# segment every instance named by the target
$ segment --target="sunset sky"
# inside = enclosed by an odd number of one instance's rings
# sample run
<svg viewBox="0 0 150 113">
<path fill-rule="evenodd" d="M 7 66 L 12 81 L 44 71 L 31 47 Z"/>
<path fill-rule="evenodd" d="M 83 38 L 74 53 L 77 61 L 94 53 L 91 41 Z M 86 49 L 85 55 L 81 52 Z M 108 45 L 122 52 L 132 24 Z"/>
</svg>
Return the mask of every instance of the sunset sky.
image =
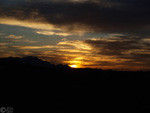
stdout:
<svg viewBox="0 0 150 113">
<path fill-rule="evenodd" d="M 99 68 L 104 69 L 127 70 L 150 70 L 150 0 L 0 0 L 0 57 L 7 57 L 11 56 L 14 57 L 35 56 L 37 57 L 55 64 L 67 64 L 73 67 L 78 68 Z"/>
</svg>

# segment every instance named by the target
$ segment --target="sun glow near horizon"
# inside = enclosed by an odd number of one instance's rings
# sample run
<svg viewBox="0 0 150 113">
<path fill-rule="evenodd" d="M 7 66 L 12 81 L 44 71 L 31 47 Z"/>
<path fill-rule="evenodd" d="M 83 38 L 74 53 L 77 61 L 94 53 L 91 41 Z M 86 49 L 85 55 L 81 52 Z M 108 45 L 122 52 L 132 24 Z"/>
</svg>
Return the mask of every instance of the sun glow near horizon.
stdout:
<svg viewBox="0 0 150 113">
<path fill-rule="evenodd" d="M 78 68 L 78 65 L 68 65 L 72 68 Z"/>
<path fill-rule="evenodd" d="M 81 68 L 82 67 L 81 63 L 82 65 L 82 61 L 74 59 L 75 60 L 69 61 L 68 62 L 70 67 L 73 68 Z"/>
</svg>

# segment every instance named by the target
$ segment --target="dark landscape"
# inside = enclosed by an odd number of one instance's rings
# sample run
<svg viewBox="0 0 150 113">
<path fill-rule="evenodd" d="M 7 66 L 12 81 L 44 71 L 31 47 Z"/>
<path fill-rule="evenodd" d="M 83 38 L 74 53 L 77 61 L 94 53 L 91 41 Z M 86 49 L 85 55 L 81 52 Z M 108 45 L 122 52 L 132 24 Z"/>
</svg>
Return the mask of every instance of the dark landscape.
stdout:
<svg viewBox="0 0 150 113">
<path fill-rule="evenodd" d="M 97 69 L 83 68 L 85 69 L 80 68 L 76 69 L 72 68 L 66 65 L 55 65 L 50 63 L 46 61 L 43 61 L 35 57 L 16 58 L 11 57 L 7 58 L 0 58 L 1 84 L 1 89 L 0 107 L 5 106 L 10 106 L 14 108 L 14 113 L 150 113 L 150 97 L 149 93 L 150 85 L 150 72 L 138 71 L 118 71 Z"/>
</svg>

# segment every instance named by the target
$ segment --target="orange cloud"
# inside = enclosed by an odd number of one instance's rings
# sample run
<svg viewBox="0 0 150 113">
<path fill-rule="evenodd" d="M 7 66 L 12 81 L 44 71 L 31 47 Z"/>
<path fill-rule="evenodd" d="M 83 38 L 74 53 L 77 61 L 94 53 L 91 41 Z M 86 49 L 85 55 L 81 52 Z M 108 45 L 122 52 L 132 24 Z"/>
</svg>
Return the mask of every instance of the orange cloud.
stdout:
<svg viewBox="0 0 150 113">
<path fill-rule="evenodd" d="M 48 49 L 53 48 L 57 48 L 57 46 L 45 45 L 43 46 L 12 46 L 9 48 L 20 49 L 43 49 L 50 48 Z"/>
<path fill-rule="evenodd" d="M 9 35 L 10 36 L 6 36 L 5 38 L 10 39 L 20 39 L 24 37 L 25 36 L 21 36 Z"/>
<path fill-rule="evenodd" d="M 26 27 L 36 29 L 43 29 L 48 30 L 46 29 L 53 30 L 61 30 L 57 28 L 56 29 L 53 25 L 43 22 L 43 23 L 38 21 L 28 20 L 19 20 L 14 18 L 8 17 L 0 17 L 0 24 L 2 24 L 16 26 Z"/>
<path fill-rule="evenodd" d="M 0 24 L 2 24 L 14 26 L 18 26 L 30 28 L 35 29 L 35 33 L 39 34 L 48 35 L 53 35 L 64 36 L 79 35 L 81 36 L 82 35 L 86 33 L 88 31 L 83 30 L 79 30 L 69 31 L 63 27 L 57 28 L 59 27 L 57 27 L 52 24 L 45 22 L 41 20 L 42 21 L 31 20 L 33 19 L 25 20 L 20 20 L 15 18 L 9 17 L 0 17 Z M 12 37 L 13 39 L 13 36 L 10 36 L 10 38 Z M 2 33 L 1 34 L 2 36 Z"/>
<path fill-rule="evenodd" d="M 76 65 L 80 68 L 89 68 L 87 67 L 94 68 L 110 69 L 121 70 L 148 70 L 150 66 L 149 61 L 150 63 L 149 54 L 150 56 L 149 47 L 149 43 L 145 42 L 143 42 L 143 38 L 138 38 L 138 40 L 134 38 L 130 37 L 124 39 L 118 35 L 118 39 L 113 37 L 105 39 L 98 38 L 85 40 L 84 41 L 76 40 L 72 41 L 66 40 L 60 41 L 62 42 L 57 43 L 57 45 L 52 45 L 32 46 L 8 46 L 8 45 L 4 43 L 1 44 L 0 48 L 4 50 L 5 49 L 6 51 L 0 52 L 1 56 L 5 56 L 14 55 L 18 56 L 25 55 L 33 55 L 52 62 L 55 63 L 61 63 L 71 65 Z M 12 54 L 10 54 L 9 50 L 10 51 L 16 51 Z M 6 53 L 7 50 L 7 55 Z"/>
</svg>

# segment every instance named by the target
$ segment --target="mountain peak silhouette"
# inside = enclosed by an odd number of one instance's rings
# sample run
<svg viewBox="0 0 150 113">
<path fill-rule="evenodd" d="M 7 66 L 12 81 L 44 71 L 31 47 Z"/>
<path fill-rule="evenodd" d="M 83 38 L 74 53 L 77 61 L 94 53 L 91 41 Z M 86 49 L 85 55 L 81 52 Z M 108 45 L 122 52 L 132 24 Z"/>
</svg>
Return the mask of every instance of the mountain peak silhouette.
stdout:
<svg viewBox="0 0 150 113">
<path fill-rule="evenodd" d="M 22 64 L 27 64 L 37 67 L 52 67 L 50 68 L 55 67 L 55 65 L 50 63 L 46 61 L 44 61 L 36 57 L 30 56 L 26 56 L 28 57 L 22 57 L 24 58 L 20 59 L 20 62 L 24 63 Z"/>
<path fill-rule="evenodd" d="M 49 62 L 45 61 L 42 60 L 36 57 L 32 56 L 28 56 L 21 58 L 19 57 L 15 57 L 1 58 L 1 60 L 9 61 L 13 62 L 11 61 L 18 63 L 20 63 L 24 65 L 30 65 L 34 67 L 39 67 L 54 68 L 67 68 L 70 66 L 60 64 L 56 65 L 53 64 Z"/>
</svg>

